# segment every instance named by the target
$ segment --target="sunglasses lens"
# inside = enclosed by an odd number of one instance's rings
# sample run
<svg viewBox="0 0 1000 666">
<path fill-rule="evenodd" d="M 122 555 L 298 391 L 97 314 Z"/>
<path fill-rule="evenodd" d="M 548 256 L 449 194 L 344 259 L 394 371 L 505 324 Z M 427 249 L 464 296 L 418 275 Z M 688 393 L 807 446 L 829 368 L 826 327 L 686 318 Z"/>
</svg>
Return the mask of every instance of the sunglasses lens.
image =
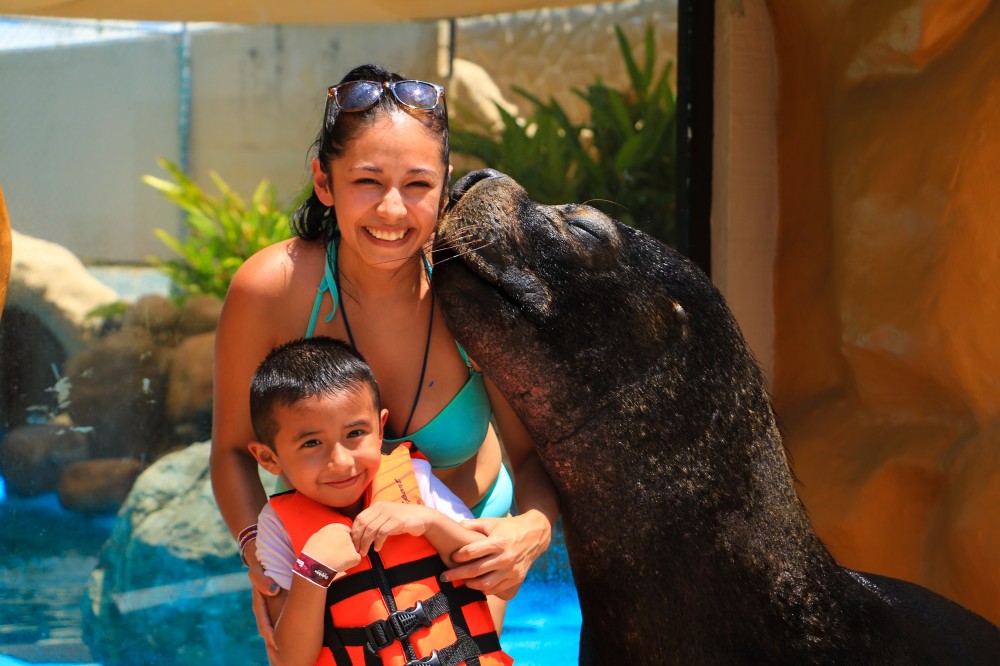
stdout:
<svg viewBox="0 0 1000 666">
<path fill-rule="evenodd" d="M 337 106 L 343 111 L 354 111 L 366 109 L 374 105 L 378 100 L 381 94 L 381 86 L 376 83 L 365 81 L 355 81 L 339 85 L 335 91 Z"/>
<path fill-rule="evenodd" d="M 398 82 L 394 85 L 393 90 L 398 100 L 404 104 L 417 109 L 426 110 L 434 109 L 438 103 L 439 97 L 437 90 L 433 85 L 422 81 L 407 80 Z"/>
</svg>

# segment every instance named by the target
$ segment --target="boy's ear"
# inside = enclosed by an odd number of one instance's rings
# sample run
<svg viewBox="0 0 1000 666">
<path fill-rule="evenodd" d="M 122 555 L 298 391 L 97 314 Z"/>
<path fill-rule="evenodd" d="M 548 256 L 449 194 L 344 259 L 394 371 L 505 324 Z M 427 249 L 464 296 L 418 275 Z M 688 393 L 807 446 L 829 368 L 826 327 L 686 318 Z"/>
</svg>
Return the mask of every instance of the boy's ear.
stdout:
<svg viewBox="0 0 1000 666">
<path fill-rule="evenodd" d="M 384 427 L 387 421 L 388 413 L 387 409 L 383 408 L 380 413 L 379 434 L 379 439 L 383 439 L 384 433 Z"/>
<path fill-rule="evenodd" d="M 265 444 L 258 442 L 250 442 L 248 446 L 250 452 L 261 466 L 269 472 L 277 476 L 281 474 L 282 470 L 280 462 L 274 450 Z"/>
</svg>

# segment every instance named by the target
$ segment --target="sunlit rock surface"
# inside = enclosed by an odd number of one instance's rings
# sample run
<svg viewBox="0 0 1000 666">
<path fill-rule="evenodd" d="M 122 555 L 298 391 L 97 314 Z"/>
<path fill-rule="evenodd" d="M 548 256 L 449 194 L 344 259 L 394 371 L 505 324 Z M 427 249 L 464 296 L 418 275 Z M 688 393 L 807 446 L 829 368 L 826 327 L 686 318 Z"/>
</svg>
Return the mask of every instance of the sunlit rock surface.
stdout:
<svg viewBox="0 0 1000 666">
<path fill-rule="evenodd" d="M 769 0 L 778 55 L 779 113 L 780 222 L 775 272 L 775 397 L 805 501 L 820 534 L 845 566 L 917 581 L 1000 623 L 1000 467 L 996 422 L 1000 414 L 1000 282 L 997 277 L 1000 248 L 1000 113 L 1000 7 L 988 0 L 909 0 L 893 3 Z"/>
<path fill-rule="evenodd" d="M 258 637 L 250 606 L 250 585 L 233 540 L 218 511 L 212 493 L 208 469 L 209 445 L 206 441 L 164 456 L 139 477 L 118 515 L 111 537 L 102 549 L 89 585 L 84 611 L 84 638 L 96 660 L 105 666 L 132 666 L 143 663 L 167 666 L 197 664 L 224 666 L 235 664 L 267 664 L 263 643 Z M 265 482 L 272 487 L 272 477 Z"/>
<path fill-rule="evenodd" d="M 87 314 L 99 307 L 115 302 L 118 298 L 115 292 L 90 274 L 80 260 L 72 253 L 60 245 L 19 233 L 15 229 L 12 233 L 12 261 L 6 308 L 19 308 L 37 317 L 46 325 L 70 356 L 86 347 L 93 323 L 87 320 Z"/>
</svg>

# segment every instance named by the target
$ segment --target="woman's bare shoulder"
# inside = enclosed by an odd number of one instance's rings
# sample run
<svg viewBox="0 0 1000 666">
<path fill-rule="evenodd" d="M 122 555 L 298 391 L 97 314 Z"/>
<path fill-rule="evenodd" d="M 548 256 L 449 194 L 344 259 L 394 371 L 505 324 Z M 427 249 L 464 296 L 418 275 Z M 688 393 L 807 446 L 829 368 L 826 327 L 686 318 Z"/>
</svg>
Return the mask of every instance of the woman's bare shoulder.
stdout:
<svg viewBox="0 0 1000 666">
<path fill-rule="evenodd" d="M 318 282 L 322 275 L 325 252 L 324 246 L 319 242 L 294 238 L 266 247 L 248 258 L 235 274 L 229 291 L 262 297 L 282 297 L 290 291 L 297 291 L 308 282 Z"/>
</svg>

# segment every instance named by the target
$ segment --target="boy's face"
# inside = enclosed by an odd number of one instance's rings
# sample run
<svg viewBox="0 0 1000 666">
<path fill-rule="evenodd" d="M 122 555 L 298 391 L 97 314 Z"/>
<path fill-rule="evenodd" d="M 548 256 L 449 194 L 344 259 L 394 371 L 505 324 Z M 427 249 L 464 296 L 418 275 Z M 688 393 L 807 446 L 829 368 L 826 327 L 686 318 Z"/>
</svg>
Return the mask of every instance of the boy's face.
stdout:
<svg viewBox="0 0 1000 666">
<path fill-rule="evenodd" d="M 284 474 L 291 487 L 317 502 L 338 509 L 352 517 L 362 508 L 365 491 L 379 468 L 383 429 L 387 414 L 387 410 L 376 411 L 370 389 L 363 389 L 342 395 L 313 397 L 290 405 L 279 405 L 275 408 L 274 417 L 278 427 L 273 450 L 262 443 L 251 443 L 250 450 L 264 468 L 274 474 Z"/>
</svg>

